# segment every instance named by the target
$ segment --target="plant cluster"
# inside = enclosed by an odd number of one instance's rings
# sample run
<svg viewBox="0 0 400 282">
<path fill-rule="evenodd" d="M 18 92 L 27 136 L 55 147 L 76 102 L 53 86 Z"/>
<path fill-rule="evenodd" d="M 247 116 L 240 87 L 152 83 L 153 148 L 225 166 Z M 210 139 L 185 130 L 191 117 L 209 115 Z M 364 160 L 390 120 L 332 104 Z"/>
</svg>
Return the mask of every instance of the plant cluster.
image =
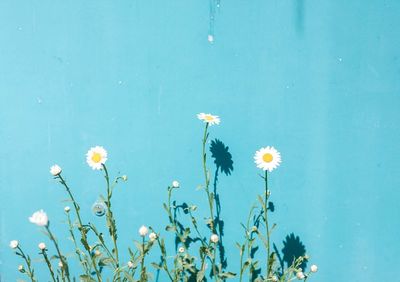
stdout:
<svg viewBox="0 0 400 282">
<path fill-rule="evenodd" d="M 204 220 L 198 220 L 197 205 L 177 204 L 173 197 L 181 186 L 178 181 L 174 181 L 167 188 L 167 201 L 163 204 L 168 220 L 167 226 L 162 230 L 142 225 L 138 231 L 140 240 L 134 241 L 134 245 L 124 251 L 129 257 L 128 261 L 122 261 L 118 243 L 117 226 L 112 204 L 113 191 L 120 182 L 125 182 L 129 179 L 124 175 L 111 179 L 105 163 L 108 158 L 107 151 L 101 146 L 91 147 L 86 156 L 87 163 L 92 169 L 102 171 L 105 179 L 105 194 L 93 207 L 94 214 L 104 217 L 108 234 L 102 234 L 94 224 L 83 221 L 81 209 L 64 177 L 60 166 L 54 164 L 49 171 L 65 190 L 72 205 L 64 208 L 69 235 L 74 245 L 74 256 L 70 257 L 61 249 L 50 225 L 48 215 L 42 209 L 34 213 L 28 220 L 41 227 L 54 247 L 50 249 L 44 242 L 38 243 L 38 251 L 48 270 L 47 281 L 60 282 L 67 282 L 79 280 L 84 282 L 103 281 L 133 282 L 155 280 L 151 270 L 158 272 L 164 272 L 167 279 L 173 282 L 194 281 L 198 282 L 214 280 L 218 282 L 233 278 L 251 281 L 277 281 L 284 282 L 296 279 L 307 281 L 311 273 L 317 272 L 317 265 L 312 265 L 307 273 L 302 267 L 309 258 L 304 254 L 288 259 L 292 263 L 285 268 L 278 253 L 270 242 L 271 234 L 277 225 L 269 223 L 270 198 L 271 194 L 268 185 L 269 174 L 281 164 L 281 154 L 274 148 L 268 146 L 257 151 L 254 157 L 257 167 L 264 171 L 262 177 L 264 184 L 263 194 L 257 196 L 257 203 L 251 208 L 245 224 L 241 224 L 244 230 L 243 242 L 236 244 L 239 250 L 240 269 L 236 272 L 228 271 L 222 243 L 222 223 L 218 215 L 219 198 L 212 188 L 210 171 L 207 166 L 207 156 L 206 152 L 210 126 L 220 124 L 220 117 L 202 113 L 197 115 L 205 124 L 201 150 L 202 169 L 205 183 L 201 185 L 208 203 L 208 216 Z M 18 266 L 18 270 L 34 282 L 39 281 L 31 257 L 24 252 L 21 245 L 16 239 L 9 243 L 16 255 L 22 258 L 25 263 Z M 169 253 L 174 248 L 167 248 L 164 231 L 171 233 L 175 240 L 175 252 Z M 161 256 L 160 262 L 147 262 L 150 253 L 157 249 Z M 256 259 L 255 251 L 260 246 L 265 249 L 265 257 L 261 260 Z M 70 259 L 78 260 L 81 270 L 70 269 Z M 111 277 L 107 277 L 103 268 L 110 268 Z M 179 219 L 183 215 L 184 219 Z"/>
</svg>

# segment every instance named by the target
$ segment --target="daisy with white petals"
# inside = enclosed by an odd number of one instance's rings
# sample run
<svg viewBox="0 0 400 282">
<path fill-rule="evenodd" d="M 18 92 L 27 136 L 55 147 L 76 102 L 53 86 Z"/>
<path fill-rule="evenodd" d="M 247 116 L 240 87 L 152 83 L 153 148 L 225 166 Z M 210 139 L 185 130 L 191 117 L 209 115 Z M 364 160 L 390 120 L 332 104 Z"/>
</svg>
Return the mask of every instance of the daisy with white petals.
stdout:
<svg viewBox="0 0 400 282">
<path fill-rule="evenodd" d="M 36 212 L 30 217 L 29 216 L 29 221 L 32 223 L 36 224 L 38 226 L 47 226 L 48 224 L 48 217 L 46 213 L 42 210 L 40 210 Z"/>
<path fill-rule="evenodd" d="M 264 170 L 264 171 L 268 171 L 270 172 L 275 169 L 280 165 L 281 161 L 281 156 L 279 152 L 273 147 L 268 146 L 263 148 L 262 148 L 256 152 L 254 157 L 257 167 Z"/>
<path fill-rule="evenodd" d="M 210 114 L 200 113 L 201 114 L 197 114 L 198 119 L 199 119 L 207 123 L 211 126 L 212 125 L 218 125 L 220 123 L 220 119 L 219 116 L 214 115 Z"/>
<path fill-rule="evenodd" d="M 91 168 L 95 170 L 99 170 L 102 169 L 102 165 L 107 161 L 107 152 L 103 147 L 99 146 L 94 146 L 96 147 L 92 147 L 87 153 L 86 156 L 86 160 L 88 164 Z"/>
</svg>

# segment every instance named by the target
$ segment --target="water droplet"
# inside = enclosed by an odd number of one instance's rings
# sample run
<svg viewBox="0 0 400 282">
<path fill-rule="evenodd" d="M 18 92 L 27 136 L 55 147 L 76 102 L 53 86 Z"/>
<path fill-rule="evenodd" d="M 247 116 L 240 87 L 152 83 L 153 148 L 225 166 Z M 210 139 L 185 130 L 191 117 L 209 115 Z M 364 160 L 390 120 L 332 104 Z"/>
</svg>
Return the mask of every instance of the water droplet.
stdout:
<svg viewBox="0 0 400 282">
<path fill-rule="evenodd" d="M 102 201 L 96 201 L 92 206 L 92 211 L 95 215 L 101 217 L 102 215 L 103 217 L 106 212 L 107 208 L 106 204 Z"/>
</svg>

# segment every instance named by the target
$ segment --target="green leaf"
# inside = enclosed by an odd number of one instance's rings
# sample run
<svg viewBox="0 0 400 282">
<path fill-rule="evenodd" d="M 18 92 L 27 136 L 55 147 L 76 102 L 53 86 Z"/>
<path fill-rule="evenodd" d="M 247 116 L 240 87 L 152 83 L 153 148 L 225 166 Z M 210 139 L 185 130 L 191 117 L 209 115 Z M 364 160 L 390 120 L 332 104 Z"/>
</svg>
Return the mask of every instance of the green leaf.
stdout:
<svg viewBox="0 0 400 282">
<path fill-rule="evenodd" d="M 160 270 L 163 268 L 158 264 L 153 262 L 151 264 L 155 269 Z"/>
<path fill-rule="evenodd" d="M 236 273 L 229 272 L 225 272 L 220 274 L 219 273 L 220 278 L 232 278 L 236 276 Z"/>
</svg>

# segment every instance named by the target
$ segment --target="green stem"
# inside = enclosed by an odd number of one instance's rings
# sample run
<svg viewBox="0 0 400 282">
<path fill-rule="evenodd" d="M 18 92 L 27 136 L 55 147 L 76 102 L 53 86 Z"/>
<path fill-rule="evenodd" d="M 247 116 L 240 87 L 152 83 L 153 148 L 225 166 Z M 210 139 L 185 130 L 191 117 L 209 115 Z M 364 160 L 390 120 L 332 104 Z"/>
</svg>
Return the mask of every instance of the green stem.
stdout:
<svg viewBox="0 0 400 282">
<path fill-rule="evenodd" d="M 57 241 L 54 236 L 50 230 L 48 225 L 45 227 L 50 237 L 51 241 L 53 241 L 54 244 L 58 255 L 62 264 L 62 265 L 61 269 L 65 271 L 65 274 L 68 282 L 70 282 L 68 265 L 67 261 L 63 255 L 62 255 L 58 245 Z M 65 281 L 64 278 L 63 281 Z"/>
<path fill-rule="evenodd" d="M 20 246 L 17 246 L 17 248 L 19 251 L 21 255 L 25 261 L 27 265 L 28 271 L 28 275 L 32 282 L 36 282 L 36 280 L 33 273 L 33 269 L 31 265 L 29 256 L 26 256 L 24 252 L 23 251 Z"/>
<path fill-rule="evenodd" d="M 115 223 L 115 219 L 113 218 L 113 214 L 111 210 L 111 204 L 112 190 L 110 186 L 110 184 L 109 175 L 106 167 L 103 163 L 102 165 L 105 173 L 105 177 L 107 186 L 107 217 L 109 221 L 109 232 L 111 237 L 113 241 L 115 254 L 116 263 L 117 269 L 119 266 L 119 260 L 117 242 L 116 228 Z"/>
<path fill-rule="evenodd" d="M 269 197 L 268 184 L 268 172 L 266 169 L 265 174 L 265 206 L 263 207 L 264 211 L 264 215 L 266 228 L 267 250 L 266 270 L 267 279 L 270 275 L 270 268 L 271 266 L 269 265 L 270 253 L 270 236 L 269 232 L 268 215 L 268 201 Z"/>
<path fill-rule="evenodd" d="M 75 251 L 81 264 L 84 269 L 85 273 L 90 276 L 90 272 L 87 265 L 87 259 L 83 260 L 81 255 L 81 251 L 78 246 L 76 240 L 73 230 L 73 227 L 69 213 L 68 211 L 67 213 L 67 218 L 69 229 L 70 234 L 75 247 Z"/>
<path fill-rule="evenodd" d="M 209 188 L 210 179 L 208 173 L 206 159 L 207 155 L 206 154 L 206 144 L 208 136 L 207 130 L 208 132 L 209 123 L 206 123 L 202 143 L 202 161 L 203 169 L 205 180 L 205 189 L 207 196 L 209 204 L 210 216 L 210 228 L 212 233 L 218 235 L 216 231 L 214 222 L 213 201 L 212 194 L 210 193 Z M 212 266 L 214 277 L 215 280 L 218 281 L 218 278 L 215 263 L 215 254 L 212 260 Z"/>
<path fill-rule="evenodd" d="M 46 249 L 42 250 L 41 254 L 42 254 L 45 260 L 47 265 L 50 272 L 51 277 L 53 281 L 53 282 L 57 282 L 56 281 L 52 267 L 49 259 L 46 253 Z"/>
<path fill-rule="evenodd" d="M 146 281 L 147 281 L 146 277 L 144 264 L 145 262 L 145 238 L 146 237 L 142 236 L 142 250 L 141 267 L 141 280 L 140 280 L 141 282 Z"/>
<path fill-rule="evenodd" d="M 70 197 L 71 201 L 73 202 L 74 208 L 78 221 L 78 228 L 81 234 L 81 241 L 90 258 L 91 258 L 92 265 L 96 273 L 97 278 L 99 282 L 103 281 L 102 280 L 101 275 L 96 265 L 95 259 L 90 249 L 90 247 L 87 238 L 85 229 L 84 229 L 80 215 L 80 211 L 79 213 L 80 208 L 76 201 L 75 200 L 71 191 L 65 180 L 63 178 L 61 174 L 59 174 L 58 177 L 60 181 L 60 182 L 65 188 Z"/>
<path fill-rule="evenodd" d="M 205 191 L 206 191 L 209 204 L 210 214 L 210 228 L 212 232 L 212 233 L 216 234 L 215 229 L 214 223 L 213 202 L 209 189 L 209 185 L 210 181 L 206 164 L 206 144 L 208 136 L 207 132 L 209 124 L 207 122 L 206 124 L 204 134 L 202 142 L 202 161 L 203 169 L 205 180 Z"/>
</svg>

